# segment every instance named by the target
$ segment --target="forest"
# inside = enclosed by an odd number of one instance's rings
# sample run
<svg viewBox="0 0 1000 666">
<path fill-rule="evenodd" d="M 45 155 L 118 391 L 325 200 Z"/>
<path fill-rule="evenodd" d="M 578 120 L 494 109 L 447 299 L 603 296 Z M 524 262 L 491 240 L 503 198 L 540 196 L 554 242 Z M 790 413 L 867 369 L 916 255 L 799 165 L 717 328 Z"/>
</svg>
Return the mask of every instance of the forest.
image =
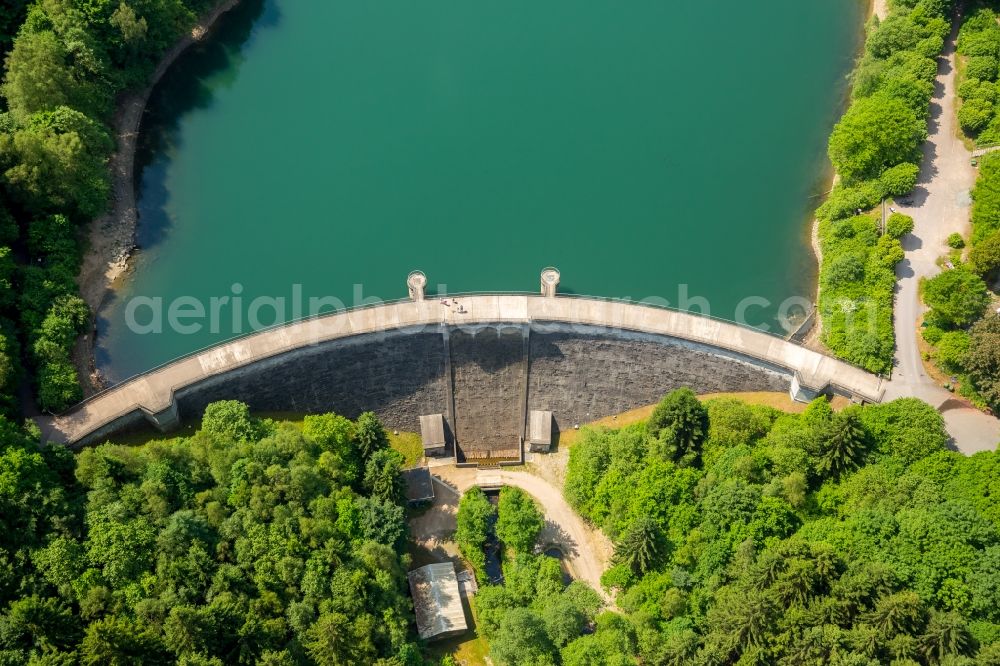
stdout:
<svg viewBox="0 0 1000 666">
<path fill-rule="evenodd" d="M 570 448 L 564 493 L 571 506 L 615 543 L 615 555 L 601 582 L 608 599 L 579 581 L 567 582 L 558 560 L 538 552 L 543 510 L 520 489 L 504 488 L 496 505 L 475 488 L 459 502 L 456 541 L 481 583 L 474 604 L 478 629 L 496 665 L 779 664 L 1000 666 L 1000 469 L 995 452 L 965 457 L 948 449 L 942 418 L 932 407 L 913 399 L 839 409 L 822 397 L 797 414 L 727 398 L 702 401 L 685 388 L 667 395 L 646 421 L 616 429 L 587 428 Z M 436 664 L 415 637 L 405 574 L 410 567 L 401 454 L 392 449 L 378 418 L 367 412 L 354 421 L 330 413 L 288 423 L 253 417 L 244 403 L 226 401 L 209 405 L 198 430 L 180 437 L 129 446 L 109 443 L 74 454 L 62 446 L 39 446 L 37 435 L 0 418 L 0 662 L 12 664 Z M 504 580 L 490 581 L 484 570 L 483 546 L 498 544 Z"/>
<path fill-rule="evenodd" d="M 989 665 L 1000 664 L 1000 468 L 995 452 L 966 457 L 947 449 L 942 419 L 929 405 L 913 399 L 833 411 L 825 399 L 816 400 L 802 414 L 788 414 L 730 399 L 701 401 L 684 389 L 668 395 L 645 423 L 614 430 L 593 429 L 571 449 L 565 491 L 569 503 L 616 542 L 615 563 L 601 580 L 615 596 L 623 616 L 596 626 L 591 649 L 561 654 L 561 664 L 622 664 L 597 646 L 606 631 L 621 636 L 615 642 L 643 664 L 686 664 Z"/>
<path fill-rule="evenodd" d="M 385 431 L 372 413 L 353 421 L 333 414 L 307 416 L 300 425 L 254 419 L 244 404 L 232 401 L 210 404 L 195 435 L 132 447 L 107 444 L 73 455 L 62 447 L 42 448 L 4 421 L 0 507 L 0 664 L 134 664 L 423 664 L 411 627 L 412 609 L 407 587 L 406 525 L 400 471 L 403 456 L 389 448 Z"/>
<path fill-rule="evenodd" d="M 71 355 L 77 336 L 88 329 L 90 313 L 78 294 L 76 279 L 81 266 L 81 229 L 106 211 L 110 192 L 108 160 L 114 145 L 110 127 L 118 94 L 144 85 L 162 53 L 195 23 L 197 15 L 212 5 L 212 0 L 87 0 L 39 0 L 32 2 L 5 1 L 0 8 L 0 53 L 4 58 L 4 76 L 0 91 L 0 406 L 10 410 L 20 382 L 27 382 L 40 409 L 56 412 L 79 400 L 83 395 Z"/>
<path fill-rule="evenodd" d="M 518 488 L 506 487 L 501 490 L 497 506 L 493 506 L 480 488 L 474 488 L 463 496 L 459 506 L 456 540 L 463 556 L 473 567 L 481 586 L 474 600 L 478 618 L 478 631 L 489 641 L 491 657 L 501 664 L 554 664 L 561 653 L 585 652 L 592 639 L 586 632 L 596 624 L 620 622 L 621 618 L 610 613 L 600 613 L 605 604 L 597 592 L 578 579 L 566 584 L 558 560 L 537 552 L 537 540 L 543 524 L 542 513 L 531 497 Z M 500 548 L 503 570 L 502 584 L 489 580 L 484 571 L 484 546 L 494 538 Z M 626 656 L 627 652 L 614 649 L 614 653 Z"/>
</svg>

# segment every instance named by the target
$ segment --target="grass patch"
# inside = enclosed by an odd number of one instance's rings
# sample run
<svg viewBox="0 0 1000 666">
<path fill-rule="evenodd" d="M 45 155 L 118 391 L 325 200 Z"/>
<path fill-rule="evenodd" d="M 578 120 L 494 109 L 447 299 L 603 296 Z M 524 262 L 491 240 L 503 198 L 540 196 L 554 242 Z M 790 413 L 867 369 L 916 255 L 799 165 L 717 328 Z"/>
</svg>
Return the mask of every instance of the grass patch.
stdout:
<svg viewBox="0 0 1000 666">
<path fill-rule="evenodd" d="M 421 437 L 419 433 L 405 432 L 399 432 L 397 435 L 392 432 L 387 433 L 391 447 L 402 454 L 405 458 L 405 467 L 409 468 L 417 466 L 423 460 L 423 447 Z"/>
</svg>

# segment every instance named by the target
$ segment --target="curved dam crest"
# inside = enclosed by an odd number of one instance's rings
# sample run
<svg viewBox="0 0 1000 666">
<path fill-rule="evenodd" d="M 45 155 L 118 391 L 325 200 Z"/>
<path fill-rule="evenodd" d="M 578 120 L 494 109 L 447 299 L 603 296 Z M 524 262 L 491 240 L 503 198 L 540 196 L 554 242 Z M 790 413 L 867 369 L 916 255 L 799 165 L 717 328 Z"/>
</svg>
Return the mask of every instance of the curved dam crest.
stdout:
<svg viewBox="0 0 1000 666">
<path fill-rule="evenodd" d="M 46 440 L 83 446 L 147 420 L 165 432 L 202 412 L 209 402 L 237 398 L 259 411 L 336 412 L 353 417 L 366 410 L 375 411 L 389 428 L 416 431 L 420 415 L 442 414 L 457 456 L 468 450 L 506 454 L 519 449 L 528 410 L 551 410 L 558 430 L 651 403 L 672 389 L 687 386 L 699 393 L 788 390 L 796 400 L 809 400 L 822 393 L 837 393 L 865 403 L 881 401 L 884 380 L 845 363 L 758 330 L 694 314 L 616 301 L 561 296 L 476 295 L 457 298 L 455 307 L 435 300 L 416 300 L 345 311 L 272 328 L 187 356 L 107 390 L 58 416 L 39 419 Z"/>
</svg>

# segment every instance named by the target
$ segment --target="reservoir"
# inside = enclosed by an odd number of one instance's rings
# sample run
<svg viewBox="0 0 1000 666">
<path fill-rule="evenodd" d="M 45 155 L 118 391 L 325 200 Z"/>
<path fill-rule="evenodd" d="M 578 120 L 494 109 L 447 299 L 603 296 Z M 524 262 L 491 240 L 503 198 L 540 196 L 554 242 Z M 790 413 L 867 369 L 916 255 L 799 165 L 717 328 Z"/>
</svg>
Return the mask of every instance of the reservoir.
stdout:
<svg viewBox="0 0 1000 666">
<path fill-rule="evenodd" d="M 826 175 L 825 141 L 839 114 L 859 41 L 864 7 L 856 0 L 771 0 L 747 2 L 458 0 L 244 0 L 205 42 L 181 57 L 154 92 L 144 123 L 138 177 L 140 225 L 134 271 L 99 314 L 98 365 L 115 382 L 178 356 L 267 324 L 309 314 L 311 297 L 324 309 L 405 298 L 407 272 L 424 270 L 432 292 L 537 291 L 539 271 L 550 264 L 562 270 L 561 292 L 653 302 L 709 312 L 779 332 L 779 306 L 789 298 L 812 299 L 816 266 L 809 247 L 809 220 Z M 178 302 L 177 312 L 206 312 L 171 327 L 167 309 Z"/>
</svg>

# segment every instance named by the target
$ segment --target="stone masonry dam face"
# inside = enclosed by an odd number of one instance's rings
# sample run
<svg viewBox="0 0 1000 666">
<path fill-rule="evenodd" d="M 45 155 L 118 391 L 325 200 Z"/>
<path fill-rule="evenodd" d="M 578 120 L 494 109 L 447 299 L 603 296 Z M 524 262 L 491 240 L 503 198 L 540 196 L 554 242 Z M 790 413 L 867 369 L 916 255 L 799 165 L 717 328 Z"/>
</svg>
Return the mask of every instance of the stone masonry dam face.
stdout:
<svg viewBox="0 0 1000 666">
<path fill-rule="evenodd" d="M 420 415 L 443 414 L 449 440 L 455 443 L 458 461 L 518 457 L 529 410 L 551 410 L 558 430 L 655 402 L 671 390 L 687 386 L 697 393 L 788 390 L 804 401 L 822 392 L 837 392 L 865 402 L 880 400 L 882 379 L 762 332 L 693 315 L 622 303 L 563 297 L 479 296 L 460 298 L 463 311 L 434 302 L 402 303 L 337 314 L 279 327 L 187 357 L 115 387 L 57 417 L 42 419 L 43 434 L 51 441 L 79 444 L 98 442 L 145 419 L 166 430 L 186 419 L 198 419 L 207 404 L 224 398 L 245 401 L 253 410 L 310 413 L 333 411 L 352 418 L 367 410 L 375 411 L 390 430 L 418 431 Z"/>
</svg>

